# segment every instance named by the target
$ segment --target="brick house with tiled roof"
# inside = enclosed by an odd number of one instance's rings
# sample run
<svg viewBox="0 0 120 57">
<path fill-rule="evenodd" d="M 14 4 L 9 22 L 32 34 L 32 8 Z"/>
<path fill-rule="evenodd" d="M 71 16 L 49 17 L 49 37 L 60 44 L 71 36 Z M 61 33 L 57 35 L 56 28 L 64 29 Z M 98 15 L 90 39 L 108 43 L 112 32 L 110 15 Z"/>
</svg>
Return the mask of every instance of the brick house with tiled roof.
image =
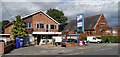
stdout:
<svg viewBox="0 0 120 57">
<path fill-rule="evenodd" d="M 84 18 L 84 33 L 79 33 L 79 36 L 93 36 L 93 35 L 96 35 L 96 36 L 110 35 L 111 34 L 106 32 L 107 30 L 110 30 L 110 28 L 103 14 L 100 14 L 100 15 L 89 16 L 89 17 L 86 17 Z M 64 31 L 68 31 L 68 34 L 76 34 L 76 20 L 71 20 L 70 23 L 68 23 L 68 25 L 65 27 L 65 29 L 63 30 L 63 33 Z M 69 30 L 69 31 L 68 31 Z"/>
<path fill-rule="evenodd" d="M 41 11 L 36 11 L 38 12 L 35 12 L 31 14 L 24 17 L 22 17 L 23 21 L 25 24 L 28 31 L 27 31 L 30 37 L 31 35 L 32 39 L 34 37 L 35 44 L 39 45 L 41 40 L 41 39 L 45 38 L 43 39 L 52 39 L 52 36 L 57 36 L 57 35 L 62 33 L 57 31 L 60 29 L 59 28 L 59 23 L 51 17 L 45 13 Z M 4 32 L 8 34 L 11 34 L 11 37 L 9 38 L 13 38 L 12 35 L 12 29 L 14 25 L 12 25 L 12 22 L 10 23 L 4 27 Z"/>
</svg>

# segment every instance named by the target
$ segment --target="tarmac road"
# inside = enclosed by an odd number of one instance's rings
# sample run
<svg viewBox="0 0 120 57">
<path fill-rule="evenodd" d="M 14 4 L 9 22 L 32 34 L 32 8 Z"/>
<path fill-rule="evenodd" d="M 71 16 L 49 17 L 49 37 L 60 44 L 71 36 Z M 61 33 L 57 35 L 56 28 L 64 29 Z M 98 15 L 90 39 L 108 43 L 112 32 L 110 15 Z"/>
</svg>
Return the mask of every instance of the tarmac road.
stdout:
<svg viewBox="0 0 120 57">
<path fill-rule="evenodd" d="M 90 43 L 88 46 L 76 47 L 65 48 L 61 47 L 53 47 L 43 48 L 35 46 L 28 47 L 16 49 L 12 51 L 10 51 L 12 52 L 4 55 L 64 55 L 62 56 L 66 55 L 65 56 L 69 55 L 67 56 L 72 55 L 118 55 L 118 49 L 119 51 L 118 47 L 119 48 L 117 43 L 109 43 L 111 44 L 107 43 L 98 44 L 96 43 Z"/>
<path fill-rule="evenodd" d="M 92 48 L 81 50 L 76 50 L 73 52 L 67 53 L 67 55 L 118 55 L 118 50 L 119 52 L 118 48 L 120 47 L 116 46 L 113 46 L 115 47 L 104 47 L 96 48 Z"/>
</svg>

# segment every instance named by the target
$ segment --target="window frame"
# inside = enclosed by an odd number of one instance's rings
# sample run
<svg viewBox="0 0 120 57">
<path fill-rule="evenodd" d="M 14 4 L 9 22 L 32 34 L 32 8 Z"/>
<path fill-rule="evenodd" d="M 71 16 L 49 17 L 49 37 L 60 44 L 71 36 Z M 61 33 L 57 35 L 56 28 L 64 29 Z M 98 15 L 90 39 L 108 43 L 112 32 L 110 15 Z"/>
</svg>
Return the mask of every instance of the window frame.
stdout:
<svg viewBox="0 0 120 57">
<path fill-rule="evenodd" d="M 39 26 L 40 29 L 43 29 L 44 28 L 44 24 L 40 23 Z M 42 26 L 41 27 L 41 25 L 42 25 Z"/>
<path fill-rule="evenodd" d="M 32 28 L 32 23 L 30 22 L 26 22 L 28 23 L 25 23 L 26 28 Z"/>
<path fill-rule="evenodd" d="M 50 25 L 50 29 L 57 29 L 57 25 Z"/>
</svg>

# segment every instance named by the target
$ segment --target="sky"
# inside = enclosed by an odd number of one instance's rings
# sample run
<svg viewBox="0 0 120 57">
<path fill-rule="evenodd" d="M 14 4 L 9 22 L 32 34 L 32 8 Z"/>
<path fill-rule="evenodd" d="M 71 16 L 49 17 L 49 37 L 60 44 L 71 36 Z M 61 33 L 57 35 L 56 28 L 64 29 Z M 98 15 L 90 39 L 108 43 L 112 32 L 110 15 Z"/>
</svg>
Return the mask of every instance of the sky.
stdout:
<svg viewBox="0 0 120 57">
<path fill-rule="evenodd" d="M 15 20 L 15 17 L 13 16 L 20 15 L 23 17 L 37 11 L 41 10 L 45 12 L 49 9 L 52 8 L 54 8 L 60 10 L 64 12 L 64 15 L 68 17 L 68 21 L 69 21 L 76 18 L 76 15 L 81 14 L 83 14 L 85 17 L 90 16 L 101 14 L 105 14 L 104 15 L 110 27 L 115 27 L 113 26 L 118 25 L 118 13 L 120 10 L 117 8 L 119 8 L 118 5 L 120 0 L 0 0 L 0 21 L 4 20 L 8 20 L 12 21 Z"/>
</svg>

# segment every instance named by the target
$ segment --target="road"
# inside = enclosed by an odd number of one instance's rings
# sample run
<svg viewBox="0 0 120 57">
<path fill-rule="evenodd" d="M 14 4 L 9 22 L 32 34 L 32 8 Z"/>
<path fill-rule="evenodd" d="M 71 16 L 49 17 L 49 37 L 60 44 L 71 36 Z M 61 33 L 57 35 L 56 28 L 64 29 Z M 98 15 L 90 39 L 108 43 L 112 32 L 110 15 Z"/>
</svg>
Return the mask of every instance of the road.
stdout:
<svg viewBox="0 0 120 57">
<path fill-rule="evenodd" d="M 97 44 L 92 43 L 87 46 L 77 47 L 64 48 L 62 47 L 53 47 L 43 48 L 36 46 L 34 46 L 23 48 L 13 50 L 11 53 L 5 54 L 6 55 L 118 55 L 118 47 L 119 49 L 118 44 L 114 43 L 108 44 L 109 43 L 105 44 L 107 43 Z"/>
<path fill-rule="evenodd" d="M 75 50 L 72 52 L 67 53 L 67 55 L 118 55 L 118 46 L 113 46 L 115 47 L 106 47 L 94 48 L 85 49 L 83 50 L 84 49 L 80 50 Z"/>
</svg>

